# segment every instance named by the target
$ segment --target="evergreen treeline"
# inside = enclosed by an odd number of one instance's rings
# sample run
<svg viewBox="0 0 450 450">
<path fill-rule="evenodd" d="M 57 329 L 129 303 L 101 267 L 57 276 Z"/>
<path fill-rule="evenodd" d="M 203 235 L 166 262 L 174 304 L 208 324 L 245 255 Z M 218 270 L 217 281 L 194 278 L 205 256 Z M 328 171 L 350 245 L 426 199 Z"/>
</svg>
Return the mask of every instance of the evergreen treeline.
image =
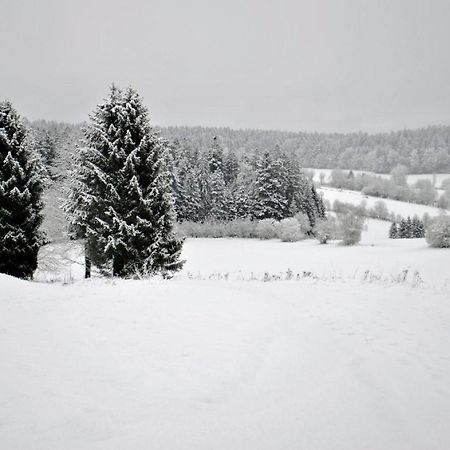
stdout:
<svg viewBox="0 0 450 450">
<path fill-rule="evenodd" d="M 381 173 L 388 173 L 396 166 L 403 165 L 407 167 L 409 173 L 450 173 L 450 126 L 430 126 L 425 128 L 374 134 L 362 133 L 320 133 L 290 132 L 267 130 L 235 130 L 228 128 L 198 127 L 160 127 L 162 135 L 170 140 L 187 141 L 192 148 L 202 153 L 208 152 L 214 135 L 219 137 L 223 150 L 233 152 L 240 157 L 257 149 L 265 149 L 270 151 L 278 147 L 281 151 L 294 157 L 305 167 L 324 168 L 332 169 L 336 168 L 371 171 Z M 61 134 L 72 135 L 73 143 L 79 138 L 81 125 L 77 125 L 40 121 L 33 122 L 33 126 L 51 130 L 51 134 Z M 67 147 L 63 144 L 61 148 L 63 154 Z"/>
<path fill-rule="evenodd" d="M 381 173 L 388 173 L 396 166 L 405 165 L 410 173 L 450 173 L 450 126 L 431 126 L 414 130 L 404 130 L 386 133 L 370 134 L 361 132 L 344 134 L 334 133 L 322 133 L 288 132 L 268 130 L 234 130 L 227 128 L 189 127 L 161 127 L 163 135 L 170 139 L 187 139 L 191 146 L 203 152 L 208 150 L 213 136 L 219 136 L 224 149 L 234 152 L 240 156 L 254 149 L 273 149 L 278 146 L 283 152 L 294 155 L 304 167 L 325 168 L 331 169 L 336 168 L 371 171 Z"/>
<path fill-rule="evenodd" d="M 43 187 L 42 182 L 43 176 L 39 162 L 33 152 L 33 144 L 20 117 L 9 101 L 0 102 L 0 272 L 22 278 L 31 278 L 37 266 L 37 258 L 39 249 L 43 242 L 39 227 L 42 221 L 41 211 L 42 207 L 41 196 Z"/>
<path fill-rule="evenodd" d="M 202 152 L 185 140 L 181 141 L 175 140 L 172 146 L 171 159 L 176 212 L 178 221 L 188 221 L 199 222 L 207 220 L 227 221 L 244 218 L 257 219 L 273 219 L 278 221 L 295 215 L 300 212 L 306 214 L 312 228 L 318 218 L 326 217 L 323 203 L 314 186 L 303 173 L 297 160 L 288 157 L 282 152 L 276 149 L 272 152 L 256 152 L 238 157 L 234 151 L 224 151 L 217 137 L 212 137 L 208 151 Z"/>
<path fill-rule="evenodd" d="M 425 238 L 425 227 L 424 222 L 417 217 L 411 218 L 409 215 L 406 219 L 402 218 L 399 222 L 393 222 L 390 228 L 389 233 L 389 238 L 395 239 L 400 238 Z"/>
</svg>

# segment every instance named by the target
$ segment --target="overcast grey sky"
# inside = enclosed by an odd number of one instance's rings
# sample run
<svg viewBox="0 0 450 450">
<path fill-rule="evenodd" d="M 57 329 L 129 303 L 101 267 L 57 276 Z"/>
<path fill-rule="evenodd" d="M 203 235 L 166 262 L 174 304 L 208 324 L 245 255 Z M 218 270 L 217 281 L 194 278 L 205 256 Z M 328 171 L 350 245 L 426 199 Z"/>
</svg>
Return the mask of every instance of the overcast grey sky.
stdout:
<svg viewBox="0 0 450 450">
<path fill-rule="evenodd" d="M 0 0 L 0 98 L 12 100 L 22 115 L 34 119 L 41 118 L 70 121 L 82 121 L 105 96 L 112 81 L 123 87 L 131 84 L 143 95 L 150 110 L 153 125 L 213 125 L 240 128 L 264 128 L 292 130 L 343 131 L 364 130 L 369 132 L 441 123 L 450 125 L 450 0 L 210 0 L 76 0 Z"/>
</svg>

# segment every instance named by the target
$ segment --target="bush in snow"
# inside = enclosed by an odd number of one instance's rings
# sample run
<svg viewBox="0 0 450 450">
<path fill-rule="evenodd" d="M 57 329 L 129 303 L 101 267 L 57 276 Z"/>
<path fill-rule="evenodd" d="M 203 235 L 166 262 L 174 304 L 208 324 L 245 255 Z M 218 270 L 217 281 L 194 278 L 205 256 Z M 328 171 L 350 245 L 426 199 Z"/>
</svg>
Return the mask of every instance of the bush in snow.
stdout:
<svg viewBox="0 0 450 450">
<path fill-rule="evenodd" d="M 167 170 L 166 143 L 150 128 L 147 110 L 136 92 L 131 87 L 123 92 L 113 86 L 105 103 L 99 105 L 91 116 L 91 122 L 85 130 L 85 146 L 79 149 L 68 200 L 64 206 L 70 221 L 72 236 L 85 238 L 88 267 L 90 257 L 97 266 L 107 268 L 111 263 L 114 276 L 132 276 L 138 273 L 172 272 L 181 269 L 182 263 L 179 258 L 183 242 L 176 238 L 173 231 L 175 216 L 171 191 L 171 179 Z"/>
<path fill-rule="evenodd" d="M 27 143 L 27 132 L 19 116 L 12 106 L 10 102 L 0 102 L 0 272 L 25 279 L 31 278 L 37 266 L 37 255 L 43 240 L 38 230 L 42 220 L 41 212 L 42 206 L 41 200 L 42 186 L 39 165 Z"/>
<path fill-rule="evenodd" d="M 295 242 L 305 238 L 305 234 L 301 230 L 299 223 L 296 218 L 287 218 L 280 221 L 277 227 L 278 237 L 284 242 Z"/>
<path fill-rule="evenodd" d="M 272 219 L 262 219 L 264 220 L 259 220 L 256 226 L 255 231 L 256 236 L 260 239 L 274 239 L 278 237 L 277 228 L 277 222 Z"/>
<path fill-rule="evenodd" d="M 370 209 L 368 213 L 370 217 L 382 220 L 389 220 L 389 212 L 388 210 L 385 202 L 381 200 L 377 200 L 374 205 L 373 208 Z"/>
<path fill-rule="evenodd" d="M 229 229 L 229 234 L 231 237 L 246 238 L 253 238 L 257 236 L 255 231 L 256 227 L 256 222 L 249 219 L 236 219 L 228 223 Z"/>
<path fill-rule="evenodd" d="M 328 240 L 333 239 L 337 237 L 337 229 L 336 220 L 330 216 L 325 219 L 317 221 L 313 230 L 315 236 L 321 244 L 327 244 Z"/>
<path fill-rule="evenodd" d="M 354 245 L 358 243 L 361 239 L 361 235 L 364 228 L 365 218 L 351 213 L 344 214 L 338 214 L 338 224 L 339 230 L 342 236 L 342 245 Z"/>
<path fill-rule="evenodd" d="M 431 247 L 450 248 L 450 216 L 440 216 L 431 220 L 427 227 L 426 234 L 426 241 Z"/>
<path fill-rule="evenodd" d="M 309 234 L 310 233 L 312 229 L 309 218 L 308 217 L 305 213 L 300 212 L 295 215 L 295 219 L 296 219 L 299 225 L 301 232 L 305 235 Z M 318 220 L 323 220 L 321 219 L 315 219 Z"/>
</svg>

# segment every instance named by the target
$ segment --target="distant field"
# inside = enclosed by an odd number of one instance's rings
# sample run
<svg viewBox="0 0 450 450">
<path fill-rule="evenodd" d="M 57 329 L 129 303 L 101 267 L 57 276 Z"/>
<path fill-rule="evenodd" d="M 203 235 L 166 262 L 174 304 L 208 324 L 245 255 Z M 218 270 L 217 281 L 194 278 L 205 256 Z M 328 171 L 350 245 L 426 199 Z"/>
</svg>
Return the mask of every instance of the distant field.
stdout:
<svg viewBox="0 0 450 450">
<path fill-rule="evenodd" d="M 324 199 L 330 201 L 332 203 L 336 200 L 353 204 L 358 205 L 363 201 L 365 201 L 368 207 L 373 207 L 376 202 L 381 200 L 386 204 L 388 211 L 405 217 L 409 216 L 417 215 L 421 218 L 426 212 L 431 216 L 436 216 L 445 212 L 435 207 L 405 202 L 389 199 L 383 199 L 378 197 L 366 196 L 357 191 L 341 190 L 336 188 L 324 187 L 317 190 L 322 194 Z"/>
<path fill-rule="evenodd" d="M 440 189 L 443 180 L 450 179 L 450 174 L 409 174 L 407 177 L 407 182 L 412 185 L 419 179 L 429 179 L 432 183 L 434 179 L 436 189 Z M 325 181 L 330 181 L 332 169 L 305 168 L 305 170 L 312 171 L 314 172 L 314 180 L 318 182 L 320 181 L 320 174 L 323 173 L 325 174 Z M 381 174 L 368 171 L 353 170 L 353 173 L 358 174 L 364 173 L 379 176 L 385 178 L 389 178 L 391 174 Z"/>
</svg>

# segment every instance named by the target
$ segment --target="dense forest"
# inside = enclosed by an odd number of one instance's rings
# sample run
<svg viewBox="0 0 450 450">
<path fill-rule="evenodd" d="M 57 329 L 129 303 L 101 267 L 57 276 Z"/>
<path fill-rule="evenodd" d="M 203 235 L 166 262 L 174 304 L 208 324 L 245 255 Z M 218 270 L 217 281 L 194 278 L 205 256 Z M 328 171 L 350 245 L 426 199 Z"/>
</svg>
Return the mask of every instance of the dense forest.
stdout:
<svg viewBox="0 0 450 450">
<path fill-rule="evenodd" d="M 290 132 L 267 130 L 234 130 L 227 128 L 197 127 L 160 127 L 163 136 L 170 140 L 186 141 L 190 147 L 202 153 L 208 153 L 212 140 L 216 135 L 225 153 L 232 150 L 239 158 L 256 150 L 260 152 L 278 150 L 293 157 L 304 167 L 326 168 L 331 169 L 336 168 L 373 171 L 380 173 L 388 173 L 398 165 L 406 166 L 410 173 L 450 173 L 450 126 L 431 126 L 415 130 L 404 130 L 386 133 L 373 134 L 361 133 L 337 134 Z M 62 161 L 67 161 L 68 154 L 73 150 L 80 135 L 80 125 L 42 121 L 36 121 L 31 124 L 34 128 L 47 131 L 55 142 Z"/>
<path fill-rule="evenodd" d="M 450 126 L 431 126 L 422 129 L 397 131 L 388 133 L 371 134 L 363 133 L 337 134 L 290 132 L 263 130 L 234 130 L 227 128 L 185 127 L 171 127 L 161 128 L 163 135 L 170 139 L 185 139 L 194 147 L 201 151 L 207 150 L 213 136 L 218 136 L 224 149 L 234 151 L 239 156 L 255 149 L 264 150 L 272 150 L 276 148 L 287 154 L 294 155 L 303 167 L 325 168 L 330 169 L 336 168 L 371 171 L 381 173 L 389 173 L 395 166 L 402 165 L 407 167 L 410 173 L 450 173 Z"/>
</svg>

